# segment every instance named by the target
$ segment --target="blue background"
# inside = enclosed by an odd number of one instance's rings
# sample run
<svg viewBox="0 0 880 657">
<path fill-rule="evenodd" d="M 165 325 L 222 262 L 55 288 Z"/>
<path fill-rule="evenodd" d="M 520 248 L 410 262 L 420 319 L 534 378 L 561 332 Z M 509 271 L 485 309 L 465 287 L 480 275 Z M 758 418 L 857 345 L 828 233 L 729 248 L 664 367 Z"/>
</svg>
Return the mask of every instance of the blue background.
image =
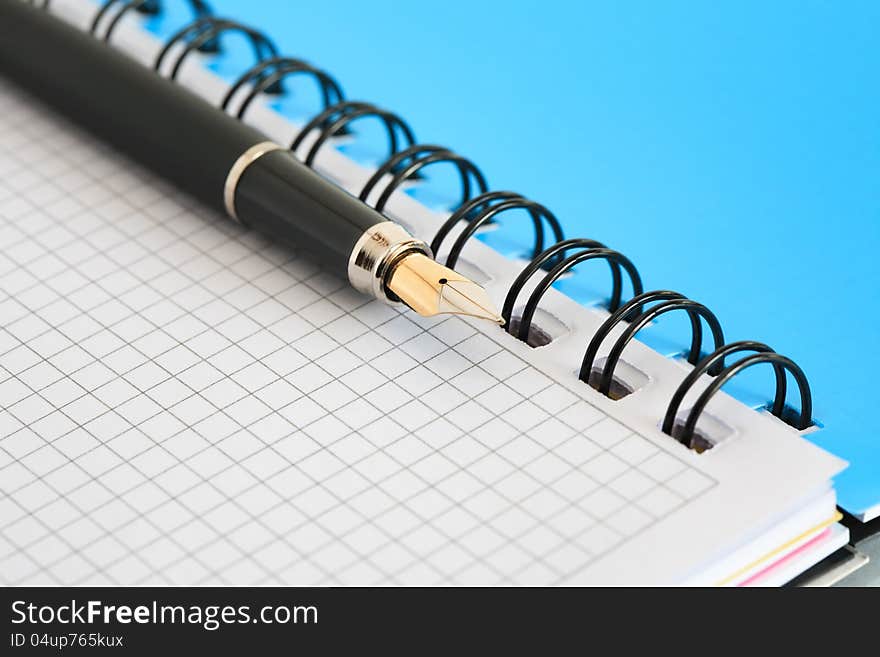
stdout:
<svg viewBox="0 0 880 657">
<path fill-rule="evenodd" d="M 880 244 L 880 45 L 880 2 L 630 2 L 626 3 L 524 2 L 391 2 L 386 0 L 295 3 L 211 0 L 216 12 L 263 28 L 288 55 L 304 58 L 336 75 L 350 99 L 369 100 L 405 116 L 422 142 L 447 145 L 481 165 L 494 189 L 514 189 L 553 208 L 571 236 L 592 237 L 626 253 L 639 267 L 647 288 L 674 288 L 706 304 L 720 317 L 728 339 L 760 339 L 799 362 L 812 382 L 816 406 L 814 417 L 825 427 L 812 438 L 855 464 L 837 481 L 843 505 L 856 512 L 880 501 L 880 446 L 875 427 L 878 324 L 877 255 Z M 681 349 L 686 323 L 668 315 L 647 339 L 659 347 L 675 338 L 674 352 Z M 246 49 L 234 49 L 214 66 L 231 77 L 250 62 Z M 169 14 L 151 26 L 162 34 L 181 25 L 182 3 L 170 3 Z M 606 285 L 604 268 L 596 265 L 580 274 L 597 290 Z M 770 393 L 769 375 L 739 385 L 744 397 L 761 386 Z M 569 281 L 570 292 L 588 303 L 597 300 Z M 309 91 L 301 91 L 296 100 L 306 104 Z"/>
</svg>

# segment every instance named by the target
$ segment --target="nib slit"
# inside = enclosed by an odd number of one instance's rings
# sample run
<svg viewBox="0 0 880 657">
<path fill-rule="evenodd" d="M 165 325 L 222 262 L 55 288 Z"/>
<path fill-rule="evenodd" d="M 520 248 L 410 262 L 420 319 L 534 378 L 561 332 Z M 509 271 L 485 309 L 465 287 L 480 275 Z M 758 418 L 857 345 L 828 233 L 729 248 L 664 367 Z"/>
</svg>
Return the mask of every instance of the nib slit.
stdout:
<svg viewBox="0 0 880 657">
<path fill-rule="evenodd" d="M 503 325 L 503 320 L 483 287 L 421 253 L 414 253 L 405 258 L 396 266 L 387 285 L 397 296 L 418 313 L 424 316 L 431 316 L 444 313 L 466 315 L 488 320 Z"/>
</svg>

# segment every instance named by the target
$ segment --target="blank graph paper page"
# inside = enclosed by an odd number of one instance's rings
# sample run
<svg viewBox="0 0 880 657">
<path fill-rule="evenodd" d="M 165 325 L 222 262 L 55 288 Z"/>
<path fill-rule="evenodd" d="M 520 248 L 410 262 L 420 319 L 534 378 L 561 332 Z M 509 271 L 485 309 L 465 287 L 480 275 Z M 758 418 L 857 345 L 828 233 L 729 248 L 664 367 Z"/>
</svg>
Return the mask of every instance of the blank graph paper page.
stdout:
<svg viewBox="0 0 880 657">
<path fill-rule="evenodd" d="M 637 576 L 658 581 L 683 572 L 679 552 L 690 544 L 679 528 L 695 520 L 713 529 L 711 516 L 686 517 L 695 502 L 721 487 L 716 478 L 615 421 L 502 345 L 505 334 L 454 318 L 426 319 L 364 298 L 293 251 L 281 249 L 196 205 L 190 199 L 58 119 L 0 78 L 0 550 L 0 580 L 4 583 L 343 583 L 547 583 L 595 581 L 633 561 L 623 553 L 659 540 L 665 546 Z M 684 514 L 683 522 L 667 527 L 665 520 Z"/>
</svg>

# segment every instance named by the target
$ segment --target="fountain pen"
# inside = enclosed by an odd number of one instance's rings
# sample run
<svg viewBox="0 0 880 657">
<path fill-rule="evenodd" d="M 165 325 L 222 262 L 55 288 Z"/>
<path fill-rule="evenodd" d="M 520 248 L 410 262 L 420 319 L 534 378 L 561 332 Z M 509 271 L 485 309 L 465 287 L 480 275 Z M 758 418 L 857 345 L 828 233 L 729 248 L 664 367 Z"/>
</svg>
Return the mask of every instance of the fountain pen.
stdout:
<svg viewBox="0 0 880 657">
<path fill-rule="evenodd" d="M 86 33 L 20 0 L 0 0 L 0 74 L 15 81 L 37 98 L 130 157 L 241 224 L 306 253 L 327 269 L 346 278 L 356 290 L 389 303 L 403 303 L 424 317 L 448 312 L 503 322 L 483 288 L 434 260 L 427 244 L 300 162 L 289 150 L 267 140 L 263 134 L 224 113 L 201 98 Z"/>
</svg>

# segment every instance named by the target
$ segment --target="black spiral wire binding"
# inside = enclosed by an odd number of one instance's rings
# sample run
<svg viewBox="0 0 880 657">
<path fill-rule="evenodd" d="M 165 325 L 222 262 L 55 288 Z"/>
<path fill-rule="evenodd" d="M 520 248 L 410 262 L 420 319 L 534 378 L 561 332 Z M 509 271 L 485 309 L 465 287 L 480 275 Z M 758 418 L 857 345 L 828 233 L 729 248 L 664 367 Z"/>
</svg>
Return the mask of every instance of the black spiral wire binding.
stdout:
<svg viewBox="0 0 880 657">
<path fill-rule="evenodd" d="M 98 27 L 104 18 L 114 6 L 122 5 L 105 32 L 103 39 L 109 41 L 110 36 L 121 18 L 130 11 L 134 10 L 144 15 L 154 16 L 160 13 L 161 9 L 160 3 L 156 0 L 109 0 L 102 5 L 96 13 L 90 26 L 90 33 L 96 36 Z"/>
<path fill-rule="evenodd" d="M 359 101 L 342 101 L 326 108 L 310 120 L 295 137 L 289 149 L 296 153 L 308 135 L 314 132 L 319 132 L 303 160 L 306 165 L 312 167 L 319 151 L 330 138 L 343 133 L 353 121 L 365 118 L 377 118 L 385 125 L 389 146 L 389 157 L 399 153 L 399 135 L 401 135 L 409 148 L 416 143 L 414 134 L 408 123 L 395 113 L 380 108 L 372 104 Z"/>
<path fill-rule="evenodd" d="M 377 211 L 382 212 L 391 195 L 405 180 L 415 178 L 424 167 L 438 163 L 453 163 L 459 174 L 463 198 L 457 207 L 460 207 L 472 199 L 472 180 L 481 195 L 489 191 L 486 179 L 481 170 L 470 160 L 461 156 L 442 146 L 432 145 L 416 144 L 391 156 L 379 167 L 365 184 L 359 195 L 360 200 L 367 202 L 370 194 L 383 177 L 390 174 L 392 178 L 387 184 L 373 206 Z"/>
<path fill-rule="evenodd" d="M 626 322 L 628 326 L 615 342 L 607 358 L 596 387 L 600 393 L 610 396 L 614 372 L 624 349 L 637 333 L 662 314 L 678 310 L 687 312 L 691 325 L 691 344 L 688 360 L 691 364 L 695 364 L 700 360 L 702 345 L 702 329 L 700 318 L 704 319 L 710 328 L 716 349 L 724 345 L 723 331 L 717 318 L 707 307 L 676 292 L 662 290 L 635 295 L 629 302 L 613 312 L 594 335 L 585 353 L 579 374 L 579 379 L 593 386 L 592 375 L 594 362 L 599 349 L 603 341 L 620 322 Z M 720 363 L 711 366 L 710 373 L 718 373 Z M 644 305 L 653 302 L 662 302 L 645 310 Z"/>
<path fill-rule="evenodd" d="M 210 16 L 202 16 L 179 30 L 168 39 L 156 57 L 153 69 L 161 73 L 164 61 L 172 47 L 180 42 L 184 46 L 171 67 L 169 78 L 175 80 L 186 58 L 194 51 L 205 46 L 226 32 L 237 32 L 247 37 L 251 44 L 257 63 L 280 56 L 275 43 L 263 33 L 237 21 Z M 279 80 L 265 88 L 264 93 L 277 94 L 283 93 L 283 88 Z M 263 73 L 258 79 L 262 79 Z"/>
<path fill-rule="evenodd" d="M 524 209 L 534 226 L 534 242 L 531 258 L 510 286 L 502 310 L 506 332 L 536 348 L 551 341 L 534 325 L 534 317 L 545 292 L 574 266 L 590 260 L 606 260 L 612 276 L 607 319 L 594 334 L 584 354 L 578 378 L 614 400 L 630 392 L 615 382 L 614 373 L 625 348 L 638 332 L 666 313 L 680 310 L 687 313 L 692 331 L 687 361 L 694 366 L 672 396 L 660 429 L 692 449 L 703 451 L 712 445 L 696 433 L 697 422 L 710 400 L 724 384 L 744 370 L 762 363 L 771 363 L 777 379 L 771 413 L 803 431 L 812 424 L 812 399 L 809 384 L 800 366 L 761 343 L 748 340 L 726 344 L 719 320 L 707 307 L 672 290 L 645 291 L 637 268 L 627 257 L 597 241 L 583 238 L 566 239 L 557 217 L 543 205 L 511 191 L 490 191 L 484 174 L 473 162 L 442 146 L 418 144 L 410 125 L 398 115 L 367 102 L 347 100 L 334 77 L 302 60 L 280 56 L 275 45 L 265 34 L 235 21 L 214 17 L 204 0 L 189 0 L 196 18 L 167 39 L 153 65 L 158 73 L 174 44 L 184 45 L 171 68 L 170 79 L 175 79 L 185 58 L 193 51 L 218 52 L 221 34 L 232 31 L 246 35 L 254 51 L 257 62 L 233 83 L 221 102 L 221 109 L 228 112 L 234 97 L 244 88 L 251 86 L 235 113 L 240 120 L 257 95 L 283 93 L 282 80 L 297 74 L 311 76 L 319 86 L 323 108 L 306 122 L 289 147 L 295 155 L 310 135 L 316 135 L 302 161 L 312 167 L 320 149 L 333 137 L 349 133 L 351 123 L 363 118 L 377 118 L 385 127 L 390 153 L 360 190 L 359 197 L 365 203 L 383 180 L 390 176 L 373 206 L 382 213 L 394 191 L 406 181 L 420 177 L 420 170 L 435 163 L 451 163 L 459 172 L 462 200 L 432 238 L 431 251 L 437 255 L 445 239 L 461 223 L 465 224 L 445 258 L 445 265 L 455 267 L 467 242 L 483 227 L 496 221 L 499 215 L 510 210 Z M 160 0 L 106 0 L 91 23 L 93 34 L 113 6 L 123 3 L 103 36 L 107 41 L 123 15 L 132 9 L 148 15 L 161 11 Z M 714 377 L 695 402 L 683 424 L 676 423 L 678 411 L 687 394 L 704 374 Z M 795 421 L 786 417 L 786 372 L 792 374 L 800 391 L 800 411 Z M 540 269 L 546 272 L 529 297 L 519 318 L 514 315 L 517 299 L 528 282 Z M 600 347 L 619 324 L 626 325 L 609 352 L 601 369 L 593 370 Z M 704 320 L 711 331 L 715 351 L 702 358 Z M 623 272 L 630 281 L 632 297 L 623 303 Z M 750 351 L 755 352 L 725 367 L 726 357 Z M 548 227 L 555 242 L 545 249 L 545 235 Z M 50 0 L 43 0 L 43 9 L 49 8 Z"/>
<path fill-rule="evenodd" d="M 285 57 L 274 57 L 258 62 L 244 73 L 232 84 L 221 102 L 221 108 L 226 112 L 232 99 L 246 84 L 252 83 L 252 88 L 240 104 L 235 116 L 241 120 L 249 106 L 257 96 L 285 78 L 297 74 L 309 75 L 316 81 L 319 87 L 324 108 L 342 102 L 344 98 L 343 92 L 337 81 L 326 72 L 314 67 L 303 60 Z"/>
<path fill-rule="evenodd" d="M 103 40 L 109 42 L 112 35 L 122 18 L 130 11 L 134 10 L 144 15 L 154 16 L 160 14 L 162 9 L 161 0 L 124 0 L 115 16 L 111 20 L 104 33 Z M 119 4 L 121 0 L 109 0 L 101 6 L 93 19 L 89 31 L 95 36 L 101 22 L 113 7 Z M 196 19 L 211 15 L 211 10 L 208 4 L 202 0 L 187 0 Z M 200 52 L 211 53 L 219 52 L 219 42 L 215 37 L 202 44 L 199 48 Z"/>
<path fill-rule="evenodd" d="M 456 239 L 445 261 L 446 266 L 454 268 L 467 241 L 476 233 L 479 228 L 487 224 L 503 212 L 516 209 L 526 210 L 532 220 L 534 231 L 533 257 L 537 257 L 544 249 L 544 222 L 548 224 L 557 242 L 564 240 L 563 230 L 561 224 L 552 212 L 544 206 L 514 192 L 504 191 L 495 191 L 481 194 L 460 206 L 443 224 L 434 237 L 431 243 L 432 253 L 438 254 L 443 241 L 460 221 L 466 221 L 466 226 Z"/>
<path fill-rule="evenodd" d="M 682 402 L 687 394 L 702 375 L 708 373 L 713 368 L 723 367 L 724 360 L 727 356 L 746 351 L 750 351 L 758 353 L 774 353 L 773 349 L 763 343 L 752 341 L 740 341 L 724 345 L 698 362 L 679 386 L 670 401 L 661 428 L 664 433 L 675 437 L 675 420 Z M 775 416 L 781 417 L 784 409 L 787 385 L 785 375 L 785 370 L 780 364 L 775 364 L 774 368 L 776 376 L 776 391 L 772 411 Z"/>
<path fill-rule="evenodd" d="M 800 396 L 800 409 L 797 422 L 788 422 L 800 430 L 805 430 L 812 425 L 812 399 L 810 387 L 805 374 L 801 368 L 789 358 L 773 352 L 759 353 L 744 358 L 727 367 L 716 377 L 712 381 L 699 396 L 687 417 L 678 439 L 683 444 L 693 447 L 697 422 L 711 398 L 731 379 L 744 370 L 761 363 L 768 363 L 788 371 L 793 377 L 798 385 Z M 777 395 L 779 386 L 777 377 Z"/>
<path fill-rule="evenodd" d="M 619 308 L 622 294 L 620 278 L 621 268 L 628 274 L 634 295 L 640 295 L 643 290 L 640 275 L 631 261 L 621 253 L 607 248 L 594 240 L 578 239 L 571 239 L 559 242 L 537 256 L 520 274 L 511 286 L 505 301 L 502 313 L 509 333 L 528 343 L 531 328 L 538 305 L 546 292 L 559 278 L 575 266 L 583 262 L 594 259 L 606 260 L 611 268 L 613 280 L 611 298 L 608 309 L 613 312 Z M 573 249 L 577 249 L 576 253 L 562 259 L 545 275 L 532 292 L 517 323 L 512 322 L 512 312 L 517 296 L 531 275 L 558 254 L 562 254 Z"/>
<path fill-rule="evenodd" d="M 513 316 L 514 306 L 518 296 L 522 289 L 531 277 L 540 269 L 545 267 L 547 262 L 554 259 L 558 262 L 558 255 L 571 248 L 592 248 L 603 249 L 607 247 L 602 243 L 594 240 L 580 238 L 574 238 L 558 242 L 534 257 L 520 273 L 511 285 L 503 305 L 501 314 L 504 321 L 504 326 L 508 327 L 514 319 Z M 622 290 L 622 279 L 619 265 L 609 261 L 612 277 L 612 299 L 616 299 L 618 304 Z"/>
</svg>

